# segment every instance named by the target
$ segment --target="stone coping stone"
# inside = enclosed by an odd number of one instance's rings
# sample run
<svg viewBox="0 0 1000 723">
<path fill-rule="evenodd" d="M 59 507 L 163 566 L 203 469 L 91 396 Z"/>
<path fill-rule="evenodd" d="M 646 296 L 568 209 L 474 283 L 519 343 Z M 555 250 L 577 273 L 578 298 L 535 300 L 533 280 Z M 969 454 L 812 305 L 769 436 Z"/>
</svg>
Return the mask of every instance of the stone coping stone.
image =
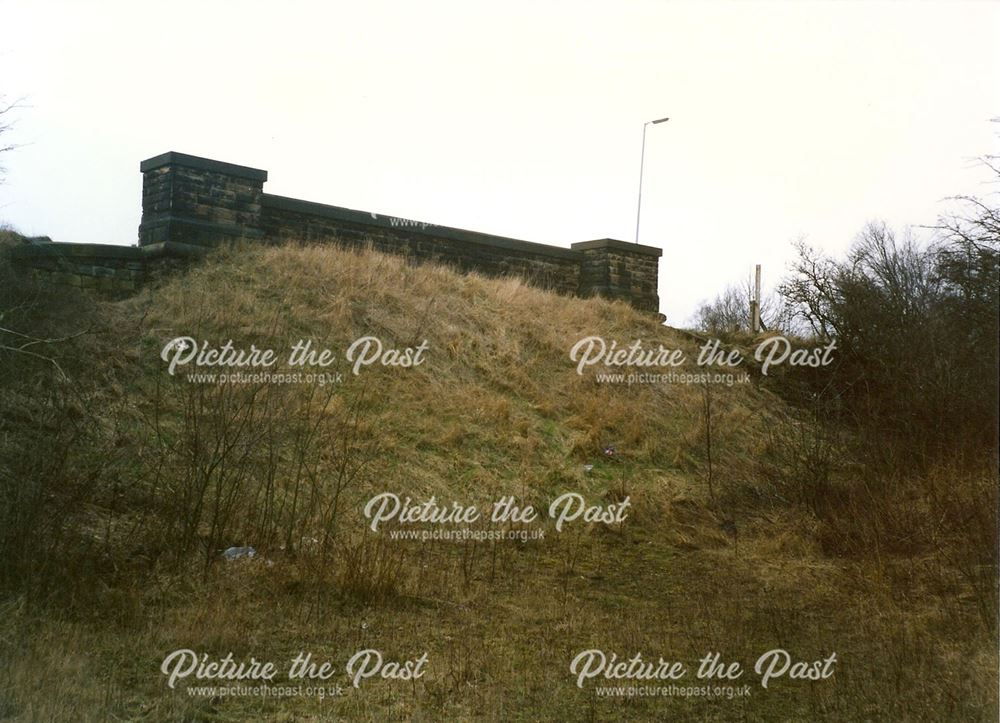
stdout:
<svg viewBox="0 0 1000 723">
<path fill-rule="evenodd" d="M 24 245 L 10 248 L 11 257 L 15 259 L 47 258 L 56 257 L 86 259 L 117 259 L 137 261 L 163 256 L 187 257 L 192 256 L 203 256 L 211 251 L 213 247 L 202 247 L 176 242 L 163 242 L 141 247 L 106 244 L 54 242 L 42 245 Z"/>
<path fill-rule="evenodd" d="M 136 260 L 143 260 L 144 252 L 137 246 L 129 246 L 106 244 L 84 243 L 53 242 L 48 244 L 36 245 L 26 245 L 14 247 L 10 250 L 12 258 L 19 259 L 53 257 L 94 258 Z"/>
<path fill-rule="evenodd" d="M 395 231 L 453 240 L 510 251 L 518 251 L 530 254 L 547 256 L 580 262 L 581 257 L 578 251 L 549 245 L 421 222 L 389 215 L 383 215 L 265 193 L 261 197 L 262 207 L 333 219 L 364 226 L 374 226 Z"/>
<path fill-rule="evenodd" d="M 573 250 L 582 251 L 601 248 L 605 248 L 646 255 L 658 258 L 662 256 L 663 250 L 657 247 L 648 246 L 616 239 L 607 238 L 574 243 L 570 246 Z"/>
<path fill-rule="evenodd" d="M 172 151 L 164 153 L 145 160 L 140 163 L 140 172 L 144 173 L 166 165 L 172 164 L 239 177 L 262 182 L 267 181 L 268 171 L 215 160 Z"/>
</svg>

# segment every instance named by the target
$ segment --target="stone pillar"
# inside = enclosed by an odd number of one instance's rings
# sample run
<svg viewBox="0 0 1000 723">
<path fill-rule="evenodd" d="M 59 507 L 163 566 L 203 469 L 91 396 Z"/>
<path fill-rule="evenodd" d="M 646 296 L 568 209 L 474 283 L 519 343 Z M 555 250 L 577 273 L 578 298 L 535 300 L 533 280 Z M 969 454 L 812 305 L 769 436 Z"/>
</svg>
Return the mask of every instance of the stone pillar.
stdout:
<svg viewBox="0 0 1000 723">
<path fill-rule="evenodd" d="M 143 174 L 142 216 L 139 232 L 139 246 L 168 243 L 202 247 L 208 247 L 231 241 L 260 239 L 263 235 L 261 220 L 261 198 L 268 171 L 173 152 L 168 152 L 140 162 L 140 170 Z"/>
<path fill-rule="evenodd" d="M 659 300 L 657 292 L 658 264 L 662 249 L 608 238 L 571 244 L 571 248 L 583 254 L 578 294 L 585 297 L 597 295 L 613 299 L 622 299 L 643 310 L 657 312 L 659 308 Z"/>
</svg>

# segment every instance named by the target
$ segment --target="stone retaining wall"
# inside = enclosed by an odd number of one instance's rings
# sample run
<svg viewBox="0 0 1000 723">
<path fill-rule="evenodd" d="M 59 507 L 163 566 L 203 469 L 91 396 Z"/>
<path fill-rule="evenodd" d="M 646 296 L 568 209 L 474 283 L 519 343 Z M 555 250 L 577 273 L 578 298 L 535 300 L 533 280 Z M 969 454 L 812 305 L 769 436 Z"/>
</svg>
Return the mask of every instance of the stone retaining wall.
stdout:
<svg viewBox="0 0 1000 723">
<path fill-rule="evenodd" d="M 661 249 L 612 239 L 577 242 L 566 248 L 475 232 L 263 193 L 268 171 L 169 151 L 139 164 L 143 174 L 142 215 L 137 246 L 48 243 L 13 248 L 13 261 L 55 283 L 71 285 L 109 295 L 126 295 L 157 274 L 182 265 L 215 247 L 232 241 L 287 242 L 326 242 L 348 247 L 370 244 L 382 252 L 404 254 L 417 261 L 432 261 L 491 276 L 516 275 L 536 285 L 565 294 L 586 297 L 595 295 L 624 300 L 643 310 L 658 312 L 657 279 Z"/>
<path fill-rule="evenodd" d="M 298 240 L 306 242 L 331 242 L 346 246 L 370 244 L 377 250 L 388 253 L 402 253 L 416 259 L 444 263 L 463 271 L 476 271 L 490 276 L 517 275 L 536 285 L 566 294 L 578 293 L 580 262 L 579 254 L 571 250 L 444 227 L 423 224 L 393 217 L 376 216 L 369 213 L 266 194 L 262 196 L 262 225 L 266 238 Z"/>
<path fill-rule="evenodd" d="M 143 161 L 139 168 L 144 173 L 143 211 L 139 245 L 167 242 L 211 246 L 233 239 L 255 239 L 278 243 L 287 241 L 328 242 L 349 246 L 370 242 L 380 251 L 406 254 L 417 260 L 436 261 L 493 276 L 512 274 L 561 293 L 583 296 L 599 295 L 627 300 L 640 309 L 658 311 L 657 276 L 660 249 L 606 238 L 574 244 L 569 249 L 263 193 L 268 171 L 172 152 Z"/>
<path fill-rule="evenodd" d="M 204 255 L 204 249 L 173 243 L 165 243 L 147 247 L 65 243 L 46 243 L 44 244 L 17 246 L 9 249 L 10 258 L 15 265 L 23 268 L 37 279 L 51 284 L 69 286 L 92 291 L 103 297 L 120 298 L 134 294 L 143 283 L 159 275 L 181 268 L 192 260 Z"/>
</svg>

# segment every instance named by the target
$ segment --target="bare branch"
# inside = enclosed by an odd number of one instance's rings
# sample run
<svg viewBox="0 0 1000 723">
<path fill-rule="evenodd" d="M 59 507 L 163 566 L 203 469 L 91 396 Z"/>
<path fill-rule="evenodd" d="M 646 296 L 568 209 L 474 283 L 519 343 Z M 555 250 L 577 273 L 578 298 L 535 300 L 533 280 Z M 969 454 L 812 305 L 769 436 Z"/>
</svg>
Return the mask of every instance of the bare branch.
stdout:
<svg viewBox="0 0 1000 723">
<path fill-rule="evenodd" d="M 28 356 L 42 360 L 53 365 L 64 380 L 69 380 L 69 377 L 54 358 L 30 350 L 29 348 L 38 344 L 48 344 L 61 343 L 69 341 L 91 332 L 90 328 L 67 336 L 56 338 L 38 338 L 10 329 L 0 327 L 0 333 L 5 333 L 28 341 L 18 346 L 13 346 L 6 344 L 0 344 L 0 350 Z"/>
</svg>

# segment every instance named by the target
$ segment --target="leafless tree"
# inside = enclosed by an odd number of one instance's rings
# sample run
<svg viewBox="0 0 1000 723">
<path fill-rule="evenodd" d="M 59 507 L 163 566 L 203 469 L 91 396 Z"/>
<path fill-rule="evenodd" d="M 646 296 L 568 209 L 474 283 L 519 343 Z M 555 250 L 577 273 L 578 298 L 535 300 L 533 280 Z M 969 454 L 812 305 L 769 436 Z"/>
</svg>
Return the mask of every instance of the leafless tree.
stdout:
<svg viewBox="0 0 1000 723">
<path fill-rule="evenodd" d="M 0 95 L 0 155 L 14 149 L 16 145 L 11 143 L 6 140 L 13 126 L 12 112 L 18 107 L 18 101 L 7 102 L 4 96 Z M 2 181 L 4 173 L 4 167 L 0 164 L 0 181 Z"/>
<path fill-rule="evenodd" d="M 973 198 L 959 214 L 942 219 L 935 243 L 919 243 L 907 233 L 899 235 L 882 223 L 871 223 L 862 230 L 845 258 L 837 261 L 801 243 L 792 273 L 779 288 L 790 307 L 817 337 L 837 340 L 836 365 L 824 378 L 823 394 L 829 395 L 852 418 L 856 427 L 869 431 L 872 453 L 881 454 L 903 449 L 908 459 L 933 458 L 938 450 L 995 445 L 995 415 L 997 391 L 997 305 L 1000 298 L 1000 236 L 997 232 L 997 208 Z"/>
<path fill-rule="evenodd" d="M 696 310 L 692 324 L 700 330 L 717 335 L 749 331 L 751 324 L 750 310 L 754 292 L 753 280 L 749 276 L 740 284 L 731 284 L 713 300 L 704 302 Z M 787 331 L 790 319 L 783 297 L 771 292 L 763 297 L 761 304 L 761 319 L 766 329 Z"/>
</svg>

